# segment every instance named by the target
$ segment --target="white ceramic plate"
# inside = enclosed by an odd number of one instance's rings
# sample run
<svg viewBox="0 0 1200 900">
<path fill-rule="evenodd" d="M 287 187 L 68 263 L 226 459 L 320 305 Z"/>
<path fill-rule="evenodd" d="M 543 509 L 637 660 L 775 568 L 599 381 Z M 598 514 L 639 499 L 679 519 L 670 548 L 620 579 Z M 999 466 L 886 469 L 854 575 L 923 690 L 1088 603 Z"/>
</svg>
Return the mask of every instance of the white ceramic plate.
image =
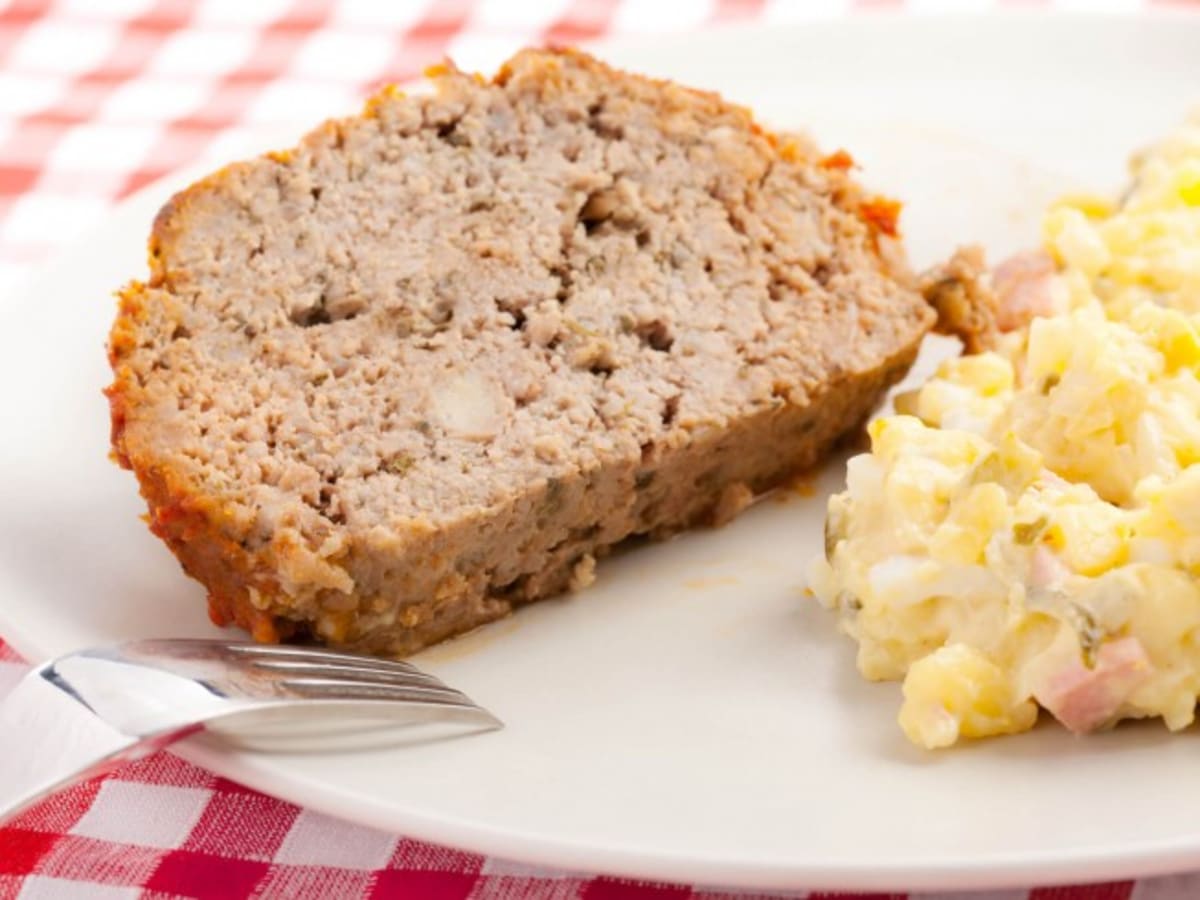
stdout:
<svg viewBox="0 0 1200 900">
<path fill-rule="evenodd" d="M 417 661 L 486 704 L 509 724 L 500 732 L 446 743 L 355 755 L 259 756 L 192 742 L 180 751 L 188 758 L 266 791 L 348 818 L 487 853 L 574 869 L 743 886 L 845 888 L 959 888 L 1108 878 L 1200 866 L 1200 736 L 1147 725 L 1079 741 L 1053 728 L 932 755 L 909 748 L 894 723 L 899 688 L 863 683 L 854 672 L 852 647 L 802 589 L 805 562 L 820 549 L 823 499 L 843 478 L 840 459 L 820 473 L 812 496 L 765 501 L 730 527 L 632 551 L 601 565 L 599 583 L 583 595 L 530 608 L 509 620 L 423 654 Z M 980 239 L 997 255 L 1036 241 L 1039 211 L 1058 192 L 1076 187 L 1117 188 L 1128 152 L 1178 123 L 1200 94 L 1200 18 L 877 19 L 730 31 L 607 48 L 617 63 L 713 88 L 757 107 L 770 123 L 811 127 L 826 147 L 852 147 L 870 183 L 906 199 L 905 226 L 918 264 L 947 253 L 959 240 Z M 176 181 L 135 197 L 18 295 L 4 298 L 0 347 L 3 501 L 0 505 L 0 632 L 33 658 L 136 636 L 212 636 L 201 591 L 143 526 L 133 478 L 108 462 L 103 338 L 114 308 L 108 292 L 143 269 L 142 246 L 151 218 Z"/>
</svg>

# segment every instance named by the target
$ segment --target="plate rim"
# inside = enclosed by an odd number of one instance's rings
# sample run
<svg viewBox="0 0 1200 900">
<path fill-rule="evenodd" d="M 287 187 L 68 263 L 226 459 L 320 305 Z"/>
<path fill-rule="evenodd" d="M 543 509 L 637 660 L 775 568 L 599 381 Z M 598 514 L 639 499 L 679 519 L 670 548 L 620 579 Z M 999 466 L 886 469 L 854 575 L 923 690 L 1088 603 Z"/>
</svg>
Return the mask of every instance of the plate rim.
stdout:
<svg viewBox="0 0 1200 900">
<path fill-rule="evenodd" d="M 1006 853 L 961 859 L 923 855 L 916 863 L 798 863 L 779 858 L 729 857 L 702 860 L 675 852 L 647 851 L 634 847 L 602 846 L 485 826 L 455 817 L 441 816 L 361 796 L 306 779 L 258 754 L 222 748 L 202 737 L 189 739 L 167 750 L 185 761 L 278 798 L 341 819 L 457 849 L 571 873 L 616 875 L 693 885 L 759 889 L 872 890 L 976 890 L 1019 888 L 1051 883 L 1083 884 L 1174 873 L 1200 866 L 1200 822 L 1192 833 L 1167 839 L 1031 853 Z M 1119 20 L 1200 23 L 1200 6 L 1171 5 L 1081 12 L 1053 7 L 1041 10 L 1007 9 L 985 11 L 881 11 L 831 17 L 817 16 L 787 23 L 743 22 L 708 26 L 685 33 L 625 36 L 584 43 L 585 49 L 598 53 L 633 52 L 714 33 L 731 37 L 780 29 L 800 31 L 814 27 L 878 27 L 895 21 L 935 28 L 937 23 L 1001 19 L 1026 22 L 1054 19 L 1090 22 Z M 103 221 L 83 231 L 19 277 L 11 286 L 10 297 L 26 296 L 45 272 L 63 265 L 79 247 L 105 228 Z M 166 185 L 201 176 L 213 167 L 212 160 L 202 159 L 172 172 L 113 204 L 112 211 L 163 192 Z M 5 642 L 30 663 L 39 663 L 48 656 L 0 603 L 0 632 Z"/>
</svg>

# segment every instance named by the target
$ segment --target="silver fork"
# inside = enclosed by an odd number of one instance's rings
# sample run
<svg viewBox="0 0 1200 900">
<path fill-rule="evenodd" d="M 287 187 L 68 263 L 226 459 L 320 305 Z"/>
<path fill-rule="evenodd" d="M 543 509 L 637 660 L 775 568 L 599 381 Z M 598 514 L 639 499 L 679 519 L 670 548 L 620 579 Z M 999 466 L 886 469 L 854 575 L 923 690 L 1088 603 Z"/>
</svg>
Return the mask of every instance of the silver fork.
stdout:
<svg viewBox="0 0 1200 900">
<path fill-rule="evenodd" d="M 319 749 L 352 738 L 395 740 L 397 726 L 442 722 L 474 731 L 502 728 L 502 722 L 458 691 L 407 663 L 304 647 L 201 640 L 166 639 L 137 641 L 74 653 L 37 667 L 24 678 L 0 706 L 0 824 L 52 792 L 158 750 L 189 735 L 205 730 L 257 748 L 296 750 Z"/>
</svg>

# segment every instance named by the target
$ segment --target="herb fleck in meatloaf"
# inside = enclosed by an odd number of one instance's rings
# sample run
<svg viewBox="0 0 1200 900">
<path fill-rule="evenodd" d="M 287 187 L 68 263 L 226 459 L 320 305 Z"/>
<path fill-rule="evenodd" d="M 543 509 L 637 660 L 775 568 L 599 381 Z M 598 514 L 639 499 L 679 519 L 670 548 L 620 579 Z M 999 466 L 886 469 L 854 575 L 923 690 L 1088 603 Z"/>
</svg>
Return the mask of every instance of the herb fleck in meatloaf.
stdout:
<svg viewBox="0 0 1200 900">
<path fill-rule="evenodd" d="M 409 652 L 506 614 L 521 604 L 590 582 L 595 558 L 629 535 L 660 535 L 734 515 L 756 494 L 812 463 L 906 371 L 935 315 L 913 289 L 892 236 L 895 207 L 865 195 L 849 176 L 844 153 L 821 160 L 807 143 L 763 132 L 745 110 L 710 94 L 619 72 L 579 52 L 523 51 L 490 82 L 447 68 L 431 73 L 436 91 L 429 97 L 384 90 L 359 117 L 326 123 L 289 151 L 227 167 L 175 196 L 155 221 L 150 244 L 151 280 L 124 288 L 109 347 L 115 380 L 110 389 L 115 457 L 137 474 L 154 530 L 207 589 L 214 622 L 238 622 L 262 642 L 307 635 L 331 644 L 391 655 Z"/>
</svg>

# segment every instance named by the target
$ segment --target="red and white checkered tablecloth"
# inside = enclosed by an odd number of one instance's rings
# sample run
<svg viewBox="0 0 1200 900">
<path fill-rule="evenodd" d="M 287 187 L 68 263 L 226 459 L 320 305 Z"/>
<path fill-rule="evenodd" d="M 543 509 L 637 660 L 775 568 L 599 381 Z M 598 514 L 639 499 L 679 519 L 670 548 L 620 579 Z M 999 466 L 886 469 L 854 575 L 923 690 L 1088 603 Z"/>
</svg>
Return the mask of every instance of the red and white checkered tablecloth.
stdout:
<svg viewBox="0 0 1200 900">
<path fill-rule="evenodd" d="M 243 157 L 272 144 L 283 126 L 353 109 L 379 83 L 409 79 L 448 53 L 469 68 L 489 69 L 521 44 L 546 42 L 575 43 L 607 35 L 689 29 L 720 21 L 759 18 L 779 22 L 887 8 L 985 9 L 998 3 L 1134 9 L 1153 0 L 744 0 L 681 2 L 618 0 L 345 0 L 18 0 L 0 1 L 0 295 L 51 250 L 100 220 L 115 201 L 161 175 L 196 160 Z M 690 886 L 659 885 L 544 870 L 431 845 L 328 818 L 228 781 L 165 753 L 53 797 L 0 831 L 0 898 L 248 897 L 581 898 L 704 897 L 738 896 Z M 991 900 L 1181 900 L 1200 897 L 1200 874 L 1144 881 L 989 893 Z M 0 639 L 0 697 L 26 668 Z"/>
</svg>

